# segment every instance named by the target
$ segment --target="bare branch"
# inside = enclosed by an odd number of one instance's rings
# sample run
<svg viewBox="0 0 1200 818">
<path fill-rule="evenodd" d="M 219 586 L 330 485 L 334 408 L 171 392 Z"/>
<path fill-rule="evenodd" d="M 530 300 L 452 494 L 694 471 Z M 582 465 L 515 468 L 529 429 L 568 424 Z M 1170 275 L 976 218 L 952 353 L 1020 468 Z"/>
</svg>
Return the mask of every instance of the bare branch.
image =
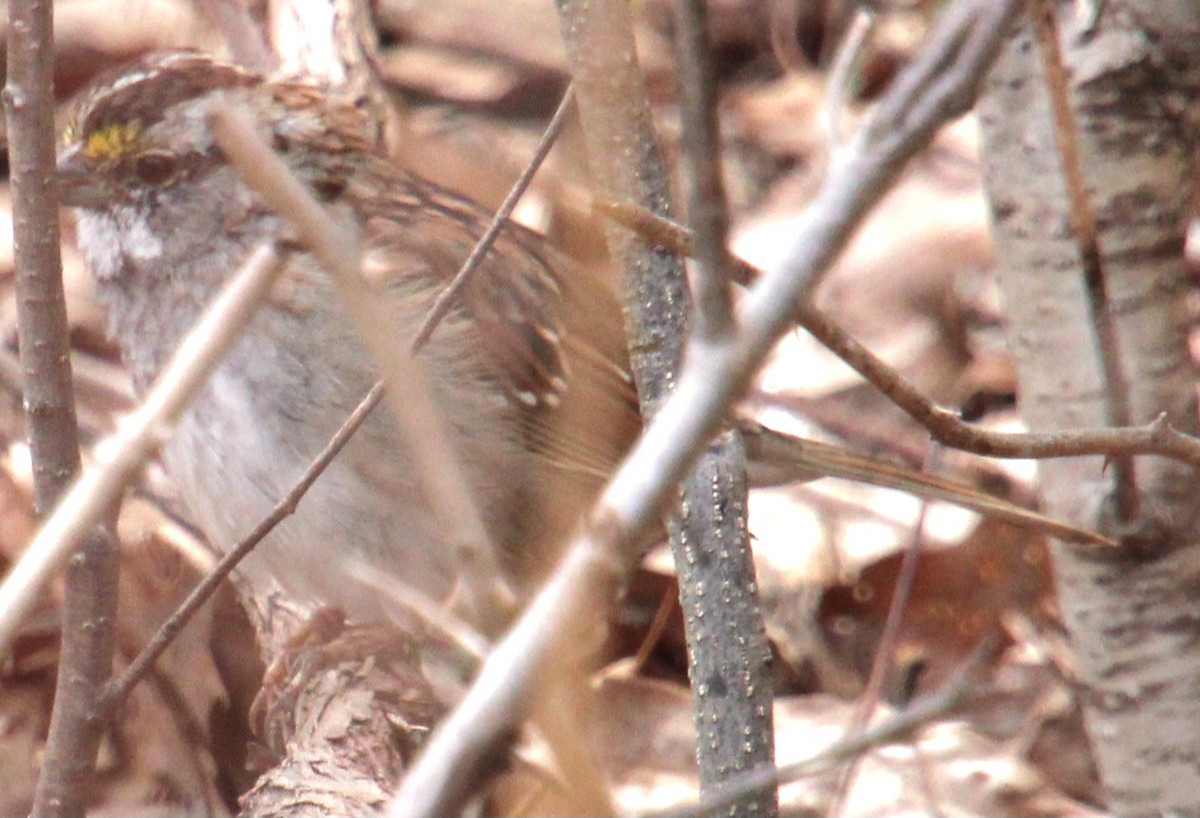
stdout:
<svg viewBox="0 0 1200 818">
<path fill-rule="evenodd" d="M 913 703 L 902 711 L 872 727 L 834 742 L 812 756 L 781 767 L 777 770 L 758 770 L 738 775 L 718 796 L 703 799 L 699 804 L 642 814 L 637 818 L 692 818 L 708 815 L 747 793 L 780 786 L 823 770 L 840 761 L 853 758 L 865 752 L 892 742 L 934 719 L 950 714 L 972 698 L 978 672 L 994 649 L 993 642 L 984 641 L 955 676 L 948 681 L 943 688 Z"/>
<path fill-rule="evenodd" d="M 179 633 L 236 567 L 280 522 L 293 513 L 307 491 L 349 441 L 382 398 L 384 385 L 379 381 L 366 395 L 304 472 L 289 492 L 247 536 L 225 554 L 161 627 L 120 676 L 107 687 L 96 708 L 99 714 L 110 715 L 133 687 L 148 671 Z"/>
<path fill-rule="evenodd" d="M 774 765 L 773 693 L 764 664 L 769 653 L 757 591 L 755 568 L 749 546 L 746 456 L 740 433 L 732 430 L 719 437 L 685 487 L 677 528 L 672 529 L 672 547 L 685 625 L 702 794 L 717 793 L 734 771 Z M 676 0 L 675 13 L 683 153 L 681 166 L 688 195 L 688 214 L 696 240 L 692 279 L 695 320 L 689 354 L 702 356 L 710 346 L 727 344 L 736 330 L 729 273 L 732 263 L 727 247 L 729 224 L 720 142 L 716 69 L 708 23 L 707 0 Z M 775 792 L 751 794 L 725 811 L 728 816 L 773 816 L 779 811 Z"/>
<path fill-rule="evenodd" d="M 569 85 L 525 168 L 513 185 L 494 215 L 487 229 L 477 242 L 450 284 L 438 295 L 411 344 L 413 352 L 419 351 L 451 308 L 454 300 L 474 275 L 479 265 L 510 217 L 559 136 L 574 103 L 574 85 Z"/>
<path fill-rule="evenodd" d="M 1111 457 L 1119 455 L 1156 454 L 1200 467 L 1200 440 L 1172 428 L 1165 413 L 1148 424 L 1121 428 L 1080 429 L 1046 433 L 1007 433 L 981 429 L 962 420 L 955 412 L 934 404 L 902 376 L 817 310 L 808 307 L 801 315 L 800 322 L 813 336 L 880 390 L 888 398 L 928 430 L 934 439 L 946 446 L 990 457 L 1043 459 L 1097 455 Z"/>
<path fill-rule="evenodd" d="M 773 714 L 766 661 L 769 651 L 756 594 L 757 586 L 747 530 L 745 457 L 738 434 L 734 433 L 715 439 L 683 483 L 678 508 L 671 509 L 667 524 L 684 610 L 704 610 L 705 614 L 687 618 L 689 676 L 693 681 L 693 713 L 701 738 L 698 758 L 705 787 L 717 786 L 732 770 L 773 763 Z M 683 261 L 658 252 L 635 234 L 606 224 L 608 250 L 624 274 L 624 301 L 630 357 L 645 417 L 653 417 L 677 378 L 685 343 L 691 343 L 690 358 L 704 353 L 706 347 L 727 343 L 733 329 L 725 246 L 727 228 L 721 181 L 712 76 L 698 86 L 685 106 L 704 149 L 691 161 L 698 181 L 692 202 L 705 247 L 713 252 L 697 272 L 698 326 L 688 342 L 692 313 Z M 636 54 L 628 6 L 621 0 L 558 0 L 564 42 L 577 88 L 593 186 L 605 196 L 622 196 L 664 216 L 669 210 L 670 184 L 650 121 L 650 107 Z M 699 66 L 705 58 L 702 26 L 692 26 L 684 62 Z M 774 813 L 774 796 L 744 805 L 745 812 Z M 726 597 L 718 607 L 705 589 L 726 588 Z"/>
<path fill-rule="evenodd" d="M 38 512 L 52 508 L 81 466 L 69 360 L 69 333 L 61 275 L 57 189 L 45 182 L 54 177 L 55 157 L 50 6 L 32 2 L 9 3 L 8 80 L 3 92 L 12 171 L 14 217 L 13 224 L 17 278 L 18 337 Z"/>
<path fill-rule="evenodd" d="M 795 263 L 765 276 L 748 296 L 741 311 L 741 329 L 728 349 L 688 361 L 673 391 L 603 493 L 587 530 L 576 539 L 550 580 L 486 662 L 478 680 L 430 740 L 389 807 L 392 817 L 448 814 L 466 793 L 499 740 L 508 736 L 527 710 L 526 690 L 563 651 L 580 642 L 641 553 L 641 541 L 672 496 L 672 488 L 686 472 L 776 340 L 789 327 L 798 308 L 806 303 L 821 269 L 843 248 L 857 221 L 882 194 L 885 182 L 926 145 L 940 124 L 969 104 L 1020 5 L 1016 0 L 979 0 L 962 6 L 966 13 L 945 15 L 929 46 L 903 76 L 932 80 L 926 82 L 898 81 L 880 108 L 890 119 L 878 118 L 875 127 L 859 132 L 841 155 L 797 229 Z M 899 130 L 909 138 L 893 138 Z"/>
<path fill-rule="evenodd" d="M 934 404 L 911 383 L 815 307 L 807 306 L 801 311 L 796 323 L 838 356 L 923 427 L 937 442 L 952 448 L 990 457 L 1040 459 L 1103 455 L 1108 457 L 1152 454 L 1200 467 L 1200 439 L 1172 428 L 1165 413 L 1146 425 L 1117 428 L 1104 427 L 1047 433 L 1007 433 L 982 429 L 962 420 L 956 412 Z M 596 208 L 605 215 L 636 230 L 650 240 L 684 256 L 692 254 L 692 235 L 686 228 L 628 203 L 598 202 Z M 734 281 L 749 286 L 763 277 L 762 271 L 737 258 L 733 274 Z"/>
<path fill-rule="evenodd" d="M 71 372 L 68 328 L 61 272 L 57 194 L 50 184 L 55 168 L 52 4 L 24 0 L 10 2 L 6 84 L 4 95 L 13 197 L 13 235 L 16 270 L 17 312 L 23 398 L 29 435 L 37 509 L 43 514 L 54 507 L 79 471 L 81 463 Z M 96 698 L 111 673 L 117 574 L 116 548 L 107 522 L 86 536 L 68 567 L 62 614 L 62 651 L 46 751 L 38 778 L 32 813 L 38 816 L 79 814 L 85 811 L 85 790 L 94 766 L 101 733 L 92 715 Z"/>
<path fill-rule="evenodd" d="M 693 287 L 696 306 L 696 336 L 701 342 L 714 343 L 726 337 L 734 328 L 728 270 L 731 264 L 727 246 L 729 223 L 722 169 L 717 107 L 716 72 L 708 29 L 708 16 L 705 0 L 678 0 L 675 4 L 676 32 L 683 157 L 681 166 L 688 195 L 688 214 L 695 241 Z"/>
</svg>

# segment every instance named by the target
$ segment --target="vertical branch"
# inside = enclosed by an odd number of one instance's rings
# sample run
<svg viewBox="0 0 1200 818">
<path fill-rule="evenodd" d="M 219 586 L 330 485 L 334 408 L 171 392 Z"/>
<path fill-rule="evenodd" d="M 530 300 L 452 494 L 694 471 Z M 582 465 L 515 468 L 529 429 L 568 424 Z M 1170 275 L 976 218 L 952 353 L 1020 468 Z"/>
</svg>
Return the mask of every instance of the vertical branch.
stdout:
<svg viewBox="0 0 1200 818">
<path fill-rule="evenodd" d="M 25 403 L 30 430 L 35 486 L 39 513 L 52 506 L 80 465 L 69 361 L 68 327 L 62 288 L 57 200 L 51 185 L 55 164 L 50 3 L 27 0 L 9 5 L 10 45 L 7 62 L 8 80 L 3 94 L 9 135 L 14 205 L 14 236 L 18 279 L 18 327 Z"/>
<path fill-rule="evenodd" d="M 619 1 L 556 0 L 568 59 L 575 84 L 596 199 L 637 202 L 657 215 L 670 216 L 668 172 L 654 139 L 645 84 L 636 58 L 628 5 Z M 650 245 L 630 230 L 606 224 L 608 246 L 615 263 L 625 274 L 624 305 L 633 368 L 644 413 L 652 417 L 670 390 L 673 375 L 681 359 L 689 321 L 689 300 L 682 262 L 671 253 Z"/>
<path fill-rule="evenodd" d="M 71 382 L 68 331 L 61 277 L 57 204 L 52 183 L 55 167 L 52 23 L 52 4 L 43 0 L 24 0 L 9 5 L 8 81 L 3 93 L 9 138 L 12 175 L 19 336 L 24 394 L 38 510 L 42 513 L 53 507 L 81 466 Z M 63 609 L 61 662 L 46 753 L 35 796 L 33 815 L 82 814 L 84 787 L 93 769 L 101 731 L 94 710 L 95 701 L 111 673 L 113 646 L 112 621 L 116 604 L 116 554 L 109 532 L 97 529 L 69 562 Z"/>
<path fill-rule="evenodd" d="M 720 437 L 685 486 L 684 504 L 673 549 L 685 622 L 702 797 L 718 792 L 733 773 L 774 764 L 772 693 L 765 667 L 770 655 L 757 594 L 753 559 L 749 548 L 745 454 L 740 435 L 733 430 Z M 692 343 L 697 347 L 727 344 L 735 328 L 730 288 L 731 259 L 727 247 L 729 222 L 721 162 L 715 67 L 709 34 L 706 0 L 679 0 L 675 5 L 677 69 L 684 149 L 682 168 L 688 195 L 688 216 L 695 237 L 693 269 L 697 320 Z M 778 808 L 776 790 L 752 792 L 715 815 L 774 815 Z"/>
<path fill-rule="evenodd" d="M 678 576 L 686 636 L 702 796 L 718 793 L 729 778 L 747 770 L 769 768 L 774 766 L 773 693 L 766 666 L 770 659 L 747 529 L 748 512 L 744 446 L 739 433 L 729 430 L 718 437 L 685 485 L 682 514 L 672 531 L 674 560 Z M 740 816 L 777 814 L 777 792 L 773 789 L 749 794 L 716 815 Z"/>
<path fill-rule="evenodd" d="M 716 69 L 712 57 L 705 0 L 678 0 L 675 5 L 676 45 L 683 155 L 682 172 L 688 192 L 688 216 L 694 239 L 694 287 L 697 306 L 696 333 L 700 341 L 717 342 L 729 334 L 733 321 L 729 283 L 730 256 L 726 247 L 729 224 L 721 164 L 716 85 Z"/>
<path fill-rule="evenodd" d="M 745 455 L 737 436 L 727 433 L 714 441 L 683 485 L 682 512 L 669 521 L 672 547 L 680 574 L 681 600 L 688 626 L 689 660 L 703 780 L 710 791 L 735 772 L 773 762 L 773 726 L 766 663 L 769 658 L 746 531 Z M 668 173 L 655 143 L 644 82 L 637 61 L 626 3 L 558 0 L 561 27 L 576 87 L 596 194 L 603 200 L 636 202 L 660 216 L 669 214 Z M 625 273 L 625 311 L 633 367 L 646 417 L 653 417 L 677 377 L 691 316 L 682 261 L 621 226 L 610 223 L 606 230 L 611 255 Z M 725 340 L 733 331 L 725 249 L 726 219 L 717 150 L 716 121 L 711 76 L 694 86 L 692 116 L 704 121 L 692 161 L 696 190 L 692 202 L 703 221 L 698 231 L 705 254 L 698 266 L 700 311 L 697 347 Z M 752 796 L 729 810 L 729 814 L 773 814 L 776 800 L 773 794 Z M 696 18 L 701 28 L 686 50 L 694 64 L 705 58 L 703 20 Z"/>
</svg>

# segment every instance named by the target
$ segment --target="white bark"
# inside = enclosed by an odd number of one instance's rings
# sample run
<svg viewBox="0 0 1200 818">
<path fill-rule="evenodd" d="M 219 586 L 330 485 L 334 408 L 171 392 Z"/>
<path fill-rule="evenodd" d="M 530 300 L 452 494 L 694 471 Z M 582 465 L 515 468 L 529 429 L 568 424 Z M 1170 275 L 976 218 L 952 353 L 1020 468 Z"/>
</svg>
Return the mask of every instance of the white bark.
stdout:
<svg viewBox="0 0 1200 818">
<path fill-rule="evenodd" d="M 1086 720 L 1112 810 L 1119 814 L 1200 813 L 1200 604 L 1199 478 L 1192 468 L 1159 458 L 1138 458 L 1134 469 L 1142 513 L 1128 524 L 1117 524 L 1111 509 L 1112 473 L 1099 458 L 1045 461 L 1041 467 L 1043 492 L 1050 515 L 1126 539 L 1119 557 L 1101 560 L 1061 545 L 1054 550 L 1059 596 L 1085 688 Z M 1181 431 L 1197 432 L 1196 394 L 1186 339 L 1184 243 L 1195 147 L 1187 110 L 1200 74 L 1200 11 L 1188 2 L 1160 3 L 1149 13 L 1134 2 L 1107 2 L 1097 23 L 1089 28 L 1073 3 L 1060 5 L 1058 19 L 1088 194 L 1097 219 L 1102 270 L 1116 326 L 1119 364 L 1128 387 L 1133 422 L 1148 421 L 1163 412 Z M 1027 20 L 995 65 L 981 109 L 987 185 L 996 222 L 997 254 L 1019 375 L 1022 412 L 1032 431 L 1048 431 L 1110 423 L 1096 328 L 1091 325 L 1079 246 L 1069 227 L 1060 156 L 1056 150 L 1042 60 Z"/>
</svg>

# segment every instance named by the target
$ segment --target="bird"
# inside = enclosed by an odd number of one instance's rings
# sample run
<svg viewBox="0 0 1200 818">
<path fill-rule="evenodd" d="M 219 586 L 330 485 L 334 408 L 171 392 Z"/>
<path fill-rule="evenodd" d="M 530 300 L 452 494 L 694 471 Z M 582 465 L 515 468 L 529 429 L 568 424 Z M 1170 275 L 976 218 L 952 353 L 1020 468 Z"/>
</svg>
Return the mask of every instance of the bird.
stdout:
<svg viewBox="0 0 1200 818">
<path fill-rule="evenodd" d="M 485 207 L 395 165 L 378 147 L 365 114 L 326 89 L 295 78 L 268 77 L 195 51 L 155 52 L 98 79 L 71 106 L 57 173 L 62 202 L 77 211 L 77 240 L 137 391 L 144 393 L 202 310 L 261 243 L 290 241 L 292 228 L 249 187 L 216 143 L 207 117 L 218 101 L 246 110 L 267 143 L 325 208 L 332 222 L 360 237 L 362 273 L 385 311 L 398 355 L 407 353 L 417 329 L 491 219 Z M 431 395 L 505 575 L 518 588 L 533 587 L 554 562 L 555 547 L 576 525 L 642 427 L 616 298 L 607 287 L 557 253 L 545 237 L 509 222 L 419 354 L 430 375 Z M 289 254 L 280 281 L 176 427 L 162 458 L 194 521 L 219 548 L 228 548 L 270 511 L 380 375 L 337 295 L 330 274 L 302 247 Z M 386 578 L 441 605 L 452 599 L 461 580 L 455 544 L 430 507 L 395 418 L 376 411 L 289 518 L 271 533 L 240 569 L 240 582 L 252 593 L 278 588 L 314 607 L 332 605 L 363 621 L 386 617 L 373 576 Z M 1094 537 L 958 484 L 774 432 L 743 417 L 735 422 L 754 442 L 746 448 L 797 480 L 829 474 L 915 491 L 1074 538 Z"/>
</svg>

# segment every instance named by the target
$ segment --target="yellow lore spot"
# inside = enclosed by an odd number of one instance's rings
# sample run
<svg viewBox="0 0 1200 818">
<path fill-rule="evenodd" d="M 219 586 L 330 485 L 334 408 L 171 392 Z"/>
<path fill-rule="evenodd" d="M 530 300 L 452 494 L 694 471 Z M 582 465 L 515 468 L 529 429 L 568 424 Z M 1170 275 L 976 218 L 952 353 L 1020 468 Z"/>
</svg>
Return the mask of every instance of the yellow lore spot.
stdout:
<svg viewBox="0 0 1200 818">
<path fill-rule="evenodd" d="M 86 137 L 82 151 L 87 158 L 96 161 L 120 157 L 131 151 L 136 144 L 142 128 L 140 121 L 134 121 L 109 125 L 93 132 Z"/>
</svg>

